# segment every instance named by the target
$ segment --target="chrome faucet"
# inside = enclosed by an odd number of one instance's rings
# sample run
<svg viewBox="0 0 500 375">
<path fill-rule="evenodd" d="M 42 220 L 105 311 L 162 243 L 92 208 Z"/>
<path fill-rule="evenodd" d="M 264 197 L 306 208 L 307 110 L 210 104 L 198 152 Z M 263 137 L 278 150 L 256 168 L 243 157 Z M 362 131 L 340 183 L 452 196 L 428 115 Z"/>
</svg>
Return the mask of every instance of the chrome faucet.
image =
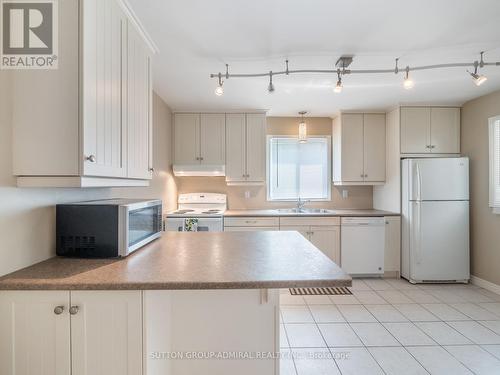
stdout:
<svg viewBox="0 0 500 375">
<path fill-rule="evenodd" d="M 296 205 L 296 208 L 298 212 L 302 211 L 306 203 L 310 202 L 309 201 L 303 200 L 299 197 Z"/>
</svg>

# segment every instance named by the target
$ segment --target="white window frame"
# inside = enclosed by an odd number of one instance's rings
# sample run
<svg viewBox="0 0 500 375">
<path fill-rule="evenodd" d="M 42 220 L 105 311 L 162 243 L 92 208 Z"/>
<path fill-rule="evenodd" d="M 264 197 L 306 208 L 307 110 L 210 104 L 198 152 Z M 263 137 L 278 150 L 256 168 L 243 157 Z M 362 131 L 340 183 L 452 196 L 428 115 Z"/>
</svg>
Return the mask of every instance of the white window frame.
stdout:
<svg viewBox="0 0 500 375">
<path fill-rule="evenodd" d="M 271 198 L 270 193 L 271 187 L 269 182 L 270 178 L 270 140 L 274 138 L 279 138 L 296 139 L 298 142 L 298 137 L 289 135 L 267 135 L 266 140 L 266 169 L 267 201 L 278 202 L 296 202 L 298 199 L 275 199 Z M 331 201 L 332 169 L 332 155 L 331 136 L 325 135 L 314 135 L 309 138 L 321 138 L 327 140 L 327 185 L 328 189 L 326 198 L 318 199 L 313 199 L 303 198 L 312 202 L 322 202 Z"/>
<path fill-rule="evenodd" d="M 500 171 L 500 145 L 497 147 L 495 147 L 495 131 L 500 131 L 500 119 L 500 115 L 493 117 L 489 118 L 489 190 L 489 205 L 492 209 L 493 213 L 500 214 L 500 176 L 496 175 L 496 171 Z M 497 125 L 499 128 L 495 129 Z"/>
</svg>

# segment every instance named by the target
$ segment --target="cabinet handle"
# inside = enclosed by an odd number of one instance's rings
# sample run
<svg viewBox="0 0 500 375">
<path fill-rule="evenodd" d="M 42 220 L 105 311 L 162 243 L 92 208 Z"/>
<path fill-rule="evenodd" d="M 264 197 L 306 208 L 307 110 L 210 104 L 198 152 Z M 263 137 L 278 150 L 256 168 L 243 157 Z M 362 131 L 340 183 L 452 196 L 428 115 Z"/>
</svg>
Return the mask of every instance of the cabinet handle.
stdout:
<svg viewBox="0 0 500 375">
<path fill-rule="evenodd" d="M 366 174 L 363 176 L 366 178 L 369 176 Z"/>
<path fill-rule="evenodd" d="M 94 163 L 96 162 L 96 158 L 95 155 L 90 155 L 86 157 L 85 156 L 85 160 L 90 161 L 88 162 Z"/>
<path fill-rule="evenodd" d="M 429 149 L 431 148 L 431 145 L 426 145 L 426 148 Z"/>
<path fill-rule="evenodd" d="M 62 314 L 64 310 L 64 306 L 57 306 L 54 308 L 54 312 L 57 316 L 58 315 Z"/>
<path fill-rule="evenodd" d="M 154 173 L 155 169 L 152 167 L 151 167 L 147 170 L 150 170 L 148 171 Z"/>
<path fill-rule="evenodd" d="M 199 160 L 204 160 L 203 156 L 202 158 L 201 156 Z"/>
<path fill-rule="evenodd" d="M 433 149 L 437 146 L 434 145 L 431 145 L 430 148 Z"/>
<path fill-rule="evenodd" d="M 79 309 L 79 307 L 77 306 L 71 306 L 69 310 L 70 314 L 72 315 L 76 315 L 78 313 Z"/>
<path fill-rule="evenodd" d="M 364 174 L 361 174 L 360 177 L 363 178 L 364 176 Z"/>
</svg>

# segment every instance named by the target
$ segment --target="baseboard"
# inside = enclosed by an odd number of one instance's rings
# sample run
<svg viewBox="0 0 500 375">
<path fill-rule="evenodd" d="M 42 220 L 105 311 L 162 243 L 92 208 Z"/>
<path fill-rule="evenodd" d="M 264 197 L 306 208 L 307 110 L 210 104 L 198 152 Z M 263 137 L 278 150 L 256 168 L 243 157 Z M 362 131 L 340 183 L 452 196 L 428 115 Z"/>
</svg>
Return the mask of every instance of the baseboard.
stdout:
<svg viewBox="0 0 500 375">
<path fill-rule="evenodd" d="M 398 271 L 385 271 L 383 275 L 383 278 L 400 278 L 400 272 Z"/>
<path fill-rule="evenodd" d="M 495 284 L 486 280 L 480 278 L 473 275 L 471 275 L 471 283 L 474 285 L 478 286 L 495 293 L 499 295 L 500 295 L 500 285 Z"/>
</svg>

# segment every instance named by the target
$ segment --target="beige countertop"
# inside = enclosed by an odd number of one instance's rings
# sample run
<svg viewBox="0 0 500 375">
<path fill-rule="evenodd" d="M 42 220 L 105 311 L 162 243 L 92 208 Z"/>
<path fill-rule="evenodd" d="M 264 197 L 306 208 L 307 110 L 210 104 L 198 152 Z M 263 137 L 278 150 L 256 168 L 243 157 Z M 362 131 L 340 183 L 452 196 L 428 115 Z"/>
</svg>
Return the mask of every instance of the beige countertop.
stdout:
<svg viewBox="0 0 500 375">
<path fill-rule="evenodd" d="M 165 232 L 162 237 L 123 259 L 83 259 L 56 257 L 15 272 L 0 278 L 0 290 L 137 290 L 160 289 L 237 289 L 351 286 L 351 278 L 334 263 L 297 232 L 273 232 Z"/>
<path fill-rule="evenodd" d="M 362 216 L 366 217 L 375 216 L 400 216 L 400 214 L 392 212 L 372 209 L 337 209 L 327 210 L 330 212 L 322 213 L 302 213 L 284 212 L 277 209 L 256 210 L 248 209 L 242 209 L 240 210 L 228 210 L 224 212 L 224 217 L 256 217 L 263 216 L 261 217 L 270 216 L 315 216 L 313 217 L 322 216 L 340 216 L 351 217 Z"/>
</svg>

